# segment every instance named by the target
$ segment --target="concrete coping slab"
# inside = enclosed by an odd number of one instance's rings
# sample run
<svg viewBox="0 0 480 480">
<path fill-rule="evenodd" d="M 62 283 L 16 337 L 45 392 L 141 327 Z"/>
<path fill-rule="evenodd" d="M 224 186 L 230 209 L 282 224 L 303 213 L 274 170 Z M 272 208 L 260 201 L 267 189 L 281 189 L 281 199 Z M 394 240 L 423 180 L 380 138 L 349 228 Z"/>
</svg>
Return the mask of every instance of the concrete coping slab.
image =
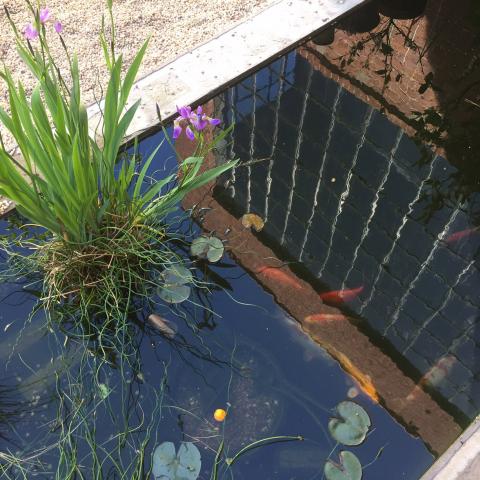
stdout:
<svg viewBox="0 0 480 480">
<path fill-rule="evenodd" d="M 480 415 L 421 478 L 421 480 L 478 480 L 480 477 Z"/>
<path fill-rule="evenodd" d="M 365 2 L 365 0 L 282 0 L 258 14 L 208 42 L 179 57 L 136 83 L 132 90 L 127 107 L 139 99 L 141 103 L 136 115 L 127 133 L 125 142 L 157 127 L 159 123 L 156 107 L 158 105 L 162 120 L 169 121 L 176 113 L 176 106 L 198 104 L 210 98 L 233 82 L 256 70 L 268 62 L 290 50 L 302 42 L 314 36 L 319 31 Z M 102 126 L 101 103 L 90 106 L 88 110 L 92 132 L 101 132 Z"/>
</svg>

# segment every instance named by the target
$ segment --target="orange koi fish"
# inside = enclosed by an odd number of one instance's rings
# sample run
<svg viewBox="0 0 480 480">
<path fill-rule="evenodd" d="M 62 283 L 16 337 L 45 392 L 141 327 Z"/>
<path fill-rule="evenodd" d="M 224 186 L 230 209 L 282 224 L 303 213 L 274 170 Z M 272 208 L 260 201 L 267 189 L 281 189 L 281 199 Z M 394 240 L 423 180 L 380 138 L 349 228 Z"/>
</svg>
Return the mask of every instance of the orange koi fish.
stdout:
<svg viewBox="0 0 480 480">
<path fill-rule="evenodd" d="M 299 290 L 303 289 L 303 286 L 297 280 L 287 273 L 279 268 L 271 267 L 264 266 L 259 269 L 257 273 L 261 274 L 270 280 L 276 281 L 282 284 Z"/>
<path fill-rule="evenodd" d="M 440 358 L 422 377 L 418 383 L 407 397 L 407 400 L 414 400 L 419 392 L 421 391 L 423 386 L 437 387 L 448 375 L 457 361 L 457 359 L 451 353 Z"/>
<path fill-rule="evenodd" d="M 364 289 L 364 286 L 360 286 L 360 287 L 348 290 L 344 290 L 332 291 L 319 294 L 320 298 L 326 303 L 337 304 L 341 304 L 341 303 L 350 301 L 357 297 Z"/>
<path fill-rule="evenodd" d="M 310 323 L 319 322 L 319 323 L 335 321 L 343 321 L 348 320 L 348 318 L 342 314 L 333 314 L 321 313 L 319 314 L 315 314 L 305 317 L 305 321 Z"/>
<path fill-rule="evenodd" d="M 334 352 L 334 357 L 337 359 L 344 370 L 351 375 L 362 392 L 366 395 L 372 400 L 377 403 L 379 402 L 379 396 L 377 391 L 372 381 L 370 376 L 362 372 L 359 368 L 355 366 L 347 356 L 341 352 L 335 349 Z"/>
<path fill-rule="evenodd" d="M 479 233 L 479 227 L 475 227 L 475 228 L 466 229 L 461 231 L 456 232 L 448 236 L 444 241 L 448 244 L 452 244 L 466 238 L 475 233 Z"/>
<path fill-rule="evenodd" d="M 440 358 L 427 372 L 420 380 L 419 384 L 423 385 L 427 385 L 435 387 L 445 379 L 449 374 L 452 368 L 457 361 L 457 358 L 450 354 Z"/>
</svg>

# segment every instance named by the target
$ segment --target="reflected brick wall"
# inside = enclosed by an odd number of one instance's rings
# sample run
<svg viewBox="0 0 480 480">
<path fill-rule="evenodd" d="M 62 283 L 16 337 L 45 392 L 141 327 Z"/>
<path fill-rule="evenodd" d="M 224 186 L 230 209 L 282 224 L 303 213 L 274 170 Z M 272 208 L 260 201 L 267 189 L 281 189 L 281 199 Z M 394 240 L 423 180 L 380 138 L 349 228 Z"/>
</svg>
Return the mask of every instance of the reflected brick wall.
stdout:
<svg viewBox="0 0 480 480">
<path fill-rule="evenodd" d="M 432 107 L 442 110 L 461 95 L 476 103 L 480 94 L 480 25 L 476 25 L 472 18 L 476 0 L 429 0 L 423 16 L 413 20 L 393 20 L 382 16 L 379 26 L 367 34 L 353 34 L 337 29 L 334 43 L 327 46 L 318 46 L 311 42 L 307 45 L 302 54 L 308 55 L 315 51 L 318 55 L 315 62 L 325 75 L 345 80 L 344 86 L 369 104 L 385 108 L 387 113 L 394 114 L 391 118 L 394 122 L 404 121 L 402 127 L 406 127 L 413 111 L 421 111 Z M 425 77 L 432 74 L 436 90 L 428 88 L 424 91 L 418 91 L 425 82 Z M 462 101 L 462 109 L 464 113 L 473 106 Z M 384 77 L 390 72 L 390 81 L 386 82 Z M 375 35 L 378 39 L 377 44 L 372 40 Z M 392 49 L 389 56 L 388 48 Z"/>
<path fill-rule="evenodd" d="M 330 289 L 353 288 L 363 284 L 364 292 L 349 306 L 373 329 L 390 343 L 403 358 L 421 374 L 427 373 L 441 359 L 447 357 L 454 359 L 451 371 L 435 385 L 436 391 L 467 416 L 472 417 L 480 410 L 480 331 L 478 324 L 480 278 L 476 262 L 476 252 L 480 245 L 476 237 L 454 244 L 447 243 L 448 236 L 471 225 L 467 205 L 436 207 L 430 219 L 425 223 L 425 215 L 432 211 L 431 183 L 451 174 L 455 169 L 442 157 L 437 155 L 431 164 L 417 165 L 421 155 L 414 142 L 399 128 L 378 111 L 323 75 L 301 55 L 290 54 L 224 94 L 222 109 L 227 122 L 236 121 L 235 131 L 225 152 L 226 156 L 244 161 L 263 160 L 237 169 L 223 181 L 226 187 L 224 195 L 230 197 L 238 213 L 255 212 L 266 219 L 264 235 L 288 252 L 291 259 L 302 262 L 311 274 Z"/>
</svg>

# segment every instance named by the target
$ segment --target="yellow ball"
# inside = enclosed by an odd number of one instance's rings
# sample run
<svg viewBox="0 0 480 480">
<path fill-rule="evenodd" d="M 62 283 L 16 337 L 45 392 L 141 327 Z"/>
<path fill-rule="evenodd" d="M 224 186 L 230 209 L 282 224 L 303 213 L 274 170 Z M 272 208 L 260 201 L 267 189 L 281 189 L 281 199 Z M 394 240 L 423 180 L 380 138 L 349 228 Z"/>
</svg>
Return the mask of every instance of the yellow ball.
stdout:
<svg viewBox="0 0 480 480">
<path fill-rule="evenodd" d="M 219 422 L 223 422 L 225 419 L 227 415 L 227 413 L 225 410 L 221 409 L 216 409 L 214 413 L 214 419 Z"/>
</svg>

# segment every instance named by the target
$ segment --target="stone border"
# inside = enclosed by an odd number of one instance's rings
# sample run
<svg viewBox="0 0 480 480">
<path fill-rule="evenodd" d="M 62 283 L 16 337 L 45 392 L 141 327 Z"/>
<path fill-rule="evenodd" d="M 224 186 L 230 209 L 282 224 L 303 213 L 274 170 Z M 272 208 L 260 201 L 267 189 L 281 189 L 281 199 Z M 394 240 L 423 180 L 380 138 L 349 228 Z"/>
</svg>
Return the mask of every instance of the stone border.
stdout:
<svg viewBox="0 0 480 480">
<path fill-rule="evenodd" d="M 480 475 L 480 415 L 452 445 L 428 471 L 421 478 L 421 480 L 477 480 Z"/>
<path fill-rule="evenodd" d="M 322 29 L 362 4 L 367 0 L 282 0 L 267 9 L 208 42 L 181 56 L 136 83 L 129 98 L 128 106 L 141 99 L 140 107 L 127 133 L 126 141 L 144 134 L 158 126 L 157 104 L 164 122 L 169 120 L 176 114 L 176 105 L 189 105 L 201 103 L 212 97 L 232 83 L 247 75 L 305 41 L 313 37 Z M 92 105 L 88 110 L 90 125 L 94 125 L 97 131 L 101 131 L 101 103 Z"/>
</svg>

